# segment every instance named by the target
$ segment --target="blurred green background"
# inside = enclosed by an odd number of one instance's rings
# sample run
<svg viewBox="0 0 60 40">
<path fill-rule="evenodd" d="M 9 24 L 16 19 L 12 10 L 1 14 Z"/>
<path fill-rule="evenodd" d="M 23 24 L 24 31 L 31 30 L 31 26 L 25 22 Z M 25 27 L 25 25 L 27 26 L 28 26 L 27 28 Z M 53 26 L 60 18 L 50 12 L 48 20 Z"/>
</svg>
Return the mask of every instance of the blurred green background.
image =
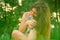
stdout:
<svg viewBox="0 0 60 40">
<path fill-rule="evenodd" d="M 30 10 L 30 6 L 35 2 L 38 0 L 21 0 L 23 1 L 19 0 L 0 0 L 0 40 L 12 40 L 11 34 L 14 29 L 18 29 L 19 21 L 23 14 L 25 12 L 29 10 Z M 51 34 L 51 38 L 49 39 L 54 40 L 60 40 L 60 1 L 58 0 L 43 0 L 48 3 L 51 13 L 51 25 L 52 29 Z"/>
</svg>

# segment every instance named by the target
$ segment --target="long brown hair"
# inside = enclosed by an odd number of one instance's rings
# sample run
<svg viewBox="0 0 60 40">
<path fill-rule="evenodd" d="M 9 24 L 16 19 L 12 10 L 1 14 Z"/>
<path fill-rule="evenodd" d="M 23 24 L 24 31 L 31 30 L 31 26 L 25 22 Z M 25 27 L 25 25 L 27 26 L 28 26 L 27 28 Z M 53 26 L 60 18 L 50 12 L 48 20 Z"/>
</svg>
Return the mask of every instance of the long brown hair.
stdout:
<svg viewBox="0 0 60 40">
<path fill-rule="evenodd" d="M 48 37 L 48 36 L 50 36 L 50 10 L 48 6 L 47 3 L 45 3 L 44 1 L 39 1 L 35 3 L 32 7 L 32 8 L 36 8 L 37 11 L 37 17 L 34 18 L 36 19 L 37 22 L 36 28 L 37 32 L 39 35 L 42 35 L 46 37 L 46 36 Z M 37 40 L 39 40 L 38 38 Z M 39 37 L 38 37 L 39 38 Z"/>
</svg>

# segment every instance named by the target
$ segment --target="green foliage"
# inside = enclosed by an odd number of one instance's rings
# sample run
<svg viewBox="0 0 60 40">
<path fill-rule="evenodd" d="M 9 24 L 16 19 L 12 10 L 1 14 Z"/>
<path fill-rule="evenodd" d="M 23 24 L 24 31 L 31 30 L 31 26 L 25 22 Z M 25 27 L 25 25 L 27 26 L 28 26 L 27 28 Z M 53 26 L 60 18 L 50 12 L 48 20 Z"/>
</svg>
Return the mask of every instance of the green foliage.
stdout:
<svg viewBox="0 0 60 40">
<path fill-rule="evenodd" d="M 17 20 L 22 17 L 22 15 L 25 11 L 29 11 L 31 6 L 35 3 L 34 2 L 38 1 L 36 0 L 23 0 L 22 3 L 24 5 L 20 6 L 18 4 L 18 0 L 1 0 L 0 2 L 5 2 L 5 8 L 1 8 L 4 7 L 1 5 L 4 5 L 0 3 L 0 40 L 12 40 L 11 35 L 11 34 L 13 30 L 18 28 L 19 21 Z M 48 4 L 50 8 L 51 12 L 57 11 L 60 7 L 59 5 L 59 1 L 56 5 L 56 0 L 45 0 Z M 6 5 L 7 3 L 11 6 L 12 10 L 8 11 L 6 11 Z M 57 38 L 56 37 L 56 32 L 55 34 L 54 32 L 56 31 L 57 32 L 55 28 L 54 30 L 55 31 L 51 33 L 54 34 L 53 36 L 55 36 L 55 37 L 52 37 L 52 35 L 51 34 L 52 40 L 54 38 L 55 39 L 56 38 L 57 40 L 59 37 L 57 35 L 58 38 Z M 60 26 L 60 25 L 57 25 L 60 23 L 56 24 L 55 23 L 53 20 L 54 24 L 53 22 L 52 24 Z M 13 11 L 13 7 L 17 7 L 14 9 Z M 58 5 L 58 8 L 55 6 Z M 13 14 L 13 12 L 14 12 L 14 13 Z M 57 30 L 58 30 L 58 29 L 57 28 Z"/>
<path fill-rule="evenodd" d="M 8 35 L 6 35 L 2 34 L 0 38 L 0 40 L 12 40 L 12 38 Z"/>
</svg>

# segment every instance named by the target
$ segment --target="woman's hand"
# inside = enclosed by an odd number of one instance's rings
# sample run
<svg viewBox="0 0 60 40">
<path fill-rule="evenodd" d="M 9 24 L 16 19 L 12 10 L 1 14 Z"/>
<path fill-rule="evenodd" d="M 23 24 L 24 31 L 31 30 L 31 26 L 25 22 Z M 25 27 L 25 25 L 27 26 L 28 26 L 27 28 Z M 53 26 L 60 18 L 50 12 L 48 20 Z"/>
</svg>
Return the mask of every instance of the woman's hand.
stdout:
<svg viewBox="0 0 60 40">
<path fill-rule="evenodd" d="M 31 25 L 31 26 L 35 26 L 36 25 L 36 21 L 34 20 L 28 20 L 27 22 L 28 26 Z"/>
</svg>

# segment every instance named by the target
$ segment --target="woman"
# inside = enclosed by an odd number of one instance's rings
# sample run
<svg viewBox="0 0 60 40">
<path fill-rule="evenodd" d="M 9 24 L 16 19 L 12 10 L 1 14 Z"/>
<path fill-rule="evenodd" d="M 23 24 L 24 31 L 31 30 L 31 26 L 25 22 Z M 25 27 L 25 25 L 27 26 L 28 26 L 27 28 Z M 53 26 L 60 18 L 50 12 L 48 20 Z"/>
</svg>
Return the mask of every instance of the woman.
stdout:
<svg viewBox="0 0 60 40">
<path fill-rule="evenodd" d="M 37 33 L 36 34 L 36 40 L 50 40 L 50 34 L 51 30 L 50 23 L 50 10 L 47 4 L 48 3 L 46 3 L 43 1 L 39 1 L 37 2 L 31 7 L 36 9 L 36 14 L 37 16 L 33 18 L 37 21 L 35 22 L 37 22 L 35 26 L 35 29 Z M 29 36 L 32 37 L 30 36 L 34 33 L 30 32 L 33 33 Z"/>
<path fill-rule="evenodd" d="M 33 7 L 34 9 L 35 7 L 37 12 L 37 16 L 35 18 L 36 22 L 37 20 L 36 28 L 35 28 L 37 32 L 37 40 L 50 40 L 50 34 L 51 30 L 50 23 L 50 10 L 47 4 L 47 3 L 40 1 L 41 2 L 36 2 Z"/>
<path fill-rule="evenodd" d="M 21 39 L 21 40 L 30 40 L 30 37 L 27 36 L 30 34 L 29 32 L 31 31 L 33 31 L 34 33 L 36 33 L 36 31 L 34 31 L 35 29 L 34 30 L 30 30 L 30 29 L 33 29 L 34 26 L 36 25 L 36 21 L 34 20 L 33 16 L 35 16 L 36 17 L 36 11 L 35 8 L 32 8 L 29 12 L 26 12 L 23 14 L 22 20 L 21 20 L 20 26 L 19 26 L 19 30 L 15 30 L 12 33 L 13 38 L 15 38 L 16 40 L 20 40 Z M 32 26 L 33 26 L 33 27 Z M 27 29 L 27 30 L 26 30 Z M 35 34 L 36 35 L 36 34 Z M 27 37 L 28 37 L 28 38 Z"/>
<path fill-rule="evenodd" d="M 35 3 L 32 7 L 32 10 L 34 8 L 36 15 L 35 17 L 34 15 L 34 19 L 37 21 L 35 22 L 31 20 L 28 21 L 24 23 L 25 24 L 21 26 L 19 30 L 21 32 L 15 31 L 13 32 L 13 36 L 14 34 L 16 39 L 17 37 L 17 40 L 21 39 L 22 40 L 50 40 L 50 33 L 51 29 L 50 24 L 50 11 L 48 6 L 45 2 L 39 1 Z M 29 24 L 32 25 L 33 28 L 31 29 L 28 35 L 29 36 L 26 36 L 23 34 Z M 36 24 L 36 22 L 37 22 L 37 23 Z M 22 22 L 22 24 L 23 24 L 23 23 Z M 17 33 L 16 34 L 16 32 L 17 32 Z M 35 35 L 32 35 L 33 34 Z"/>
</svg>

